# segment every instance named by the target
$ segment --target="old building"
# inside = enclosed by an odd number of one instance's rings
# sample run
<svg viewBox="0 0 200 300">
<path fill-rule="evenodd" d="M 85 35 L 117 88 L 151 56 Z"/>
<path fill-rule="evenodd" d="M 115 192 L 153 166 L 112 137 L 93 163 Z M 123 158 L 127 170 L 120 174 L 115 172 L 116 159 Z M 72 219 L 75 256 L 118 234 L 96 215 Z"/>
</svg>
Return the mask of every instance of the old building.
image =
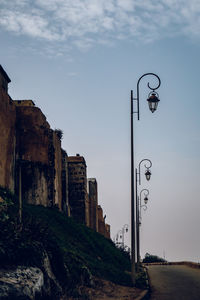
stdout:
<svg viewBox="0 0 200 300">
<path fill-rule="evenodd" d="M 17 106 L 35 106 L 35 103 L 31 100 L 13 100 L 14 104 Z"/>
<path fill-rule="evenodd" d="M 68 156 L 65 150 L 61 148 L 62 130 L 52 130 L 45 116 L 32 100 L 28 99 L 22 100 L 23 99 L 13 100 L 8 93 L 8 84 L 12 82 L 0 64 L 0 127 L 1 131 L 0 138 L 0 186 L 7 188 L 19 195 L 20 203 L 25 202 L 32 204 L 58 208 L 69 216 L 71 216 L 78 222 L 82 223 L 109 238 L 110 234 L 110 226 L 106 224 L 102 209 L 98 204 L 98 190 L 96 178 L 89 178 L 87 183 L 87 167 L 84 157 L 78 154 L 75 156 Z"/>
<path fill-rule="evenodd" d="M 15 106 L 12 101 L 12 100 L 8 94 L 8 85 L 11 81 L 10 79 L 0 64 L 0 131 L 1 129 L 0 136 L 0 185 L 9 189 L 14 192 L 15 186 L 15 152 L 16 138 L 15 131 L 16 113 Z"/>
<path fill-rule="evenodd" d="M 32 100 L 16 100 L 14 102 L 16 106 L 16 167 L 17 165 L 16 173 L 21 172 L 21 189 L 22 198 L 31 204 L 38 204 L 46 206 L 57 206 L 61 211 L 62 207 L 61 201 L 62 197 L 62 182 L 61 175 L 62 169 L 61 146 L 61 142 L 55 131 L 53 131 L 47 121 L 45 116 L 39 108 L 34 106 Z M 19 194 L 19 176 L 16 175 L 16 189 Z"/>
<path fill-rule="evenodd" d="M 98 189 L 97 182 L 95 178 L 89 178 L 88 181 L 88 191 L 89 209 L 89 227 L 98 232 Z"/>
<path fill-rule="evenodd" d="M 87 190 L 87 168 L 86 163 L 84 157 L 78 154 L 75 156 L 69 156 L 68 159 L 68 173 L 69 193 L 68 195 L 69 199 L 69 203 L 71 211 L 71 216 L 77 221 L 89 226 L 89 208 Z"/>
<path fill-rule="evenodd" d="M 110 225 L 109 225 L 105 223 L 106 216 L 107 215 L 103 216 L 103 210 L 101 206 L 99 204 L 98 206 L 98 232 L 103 235 L 107 238 L 110 238 Z"/>
<path fill-rule="evenodd" d="M 110 239 L 110 225 L 109 224 L 105 224 L 105 237 Z"/>
<path fill-rule="evenodd" d="M 69 191 L 68 172 L 68 156 L 65 150 L 62 149 L 62 209 L 65 213 L 66 211 L 67 216 L 69 216 L 71 215 L 69 203 L 69 199 L 68 197 Z"/>
<path fill-rule="evenodd" d="M 1 65 L 0 66 L 0 89 L 2 89 L 7 95 L 8 93 L 8 85 L 11 81 L 7 74 Z"/>
</svg>

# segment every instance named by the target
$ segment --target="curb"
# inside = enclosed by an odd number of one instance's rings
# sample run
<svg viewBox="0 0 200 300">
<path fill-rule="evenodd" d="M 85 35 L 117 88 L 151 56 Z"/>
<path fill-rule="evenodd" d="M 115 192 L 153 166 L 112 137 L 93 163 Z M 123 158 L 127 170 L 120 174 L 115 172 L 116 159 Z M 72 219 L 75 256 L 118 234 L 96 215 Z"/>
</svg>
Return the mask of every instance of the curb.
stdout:
<svg viewBox="0 0 200 300">
<path fill-rule="evenodd" d="M 137 300 L 145 300 L 149 299 L 150 293 L 150 289 L 149 278 L 147 270 L 147 267 L 143 265 L 143 268 L 145 272 L 146 282 L 147 289 L 143 290 L 140 295 L 136 298 L 134 299 Z"/>
</svg>

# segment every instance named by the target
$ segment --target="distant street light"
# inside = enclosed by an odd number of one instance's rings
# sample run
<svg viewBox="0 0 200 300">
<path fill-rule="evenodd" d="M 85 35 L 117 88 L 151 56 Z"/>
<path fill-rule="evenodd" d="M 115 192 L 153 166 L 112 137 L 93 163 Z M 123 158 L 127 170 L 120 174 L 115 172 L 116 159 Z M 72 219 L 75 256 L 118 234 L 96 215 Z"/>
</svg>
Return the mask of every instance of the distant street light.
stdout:
<svg viewBox="0 0 200 300">
<path fill-rule="evenodd" d="M 141 213 L 142 207 L 146 212 L 147 208 L 148 198 L 147 196 L 149 195 L 149 190 L 147 189 L 143 189 L 140 191 L 140 195 L 137 198 L 137 216 L 136 223 L 137 241 L 137 268 L 139 271 L 140 261 L 140 228 L 142 216 Z M 144 197 L 145 196 L 143 200 L 144 200 L 144 204 L 142 204 L 142 193 L 144 193 Z"/>
<path fill-rule="evenodd" d="M 122 229 L 118 231 L 118 232 L 114 238 L 114 240 L 116 244 L 120 244 L 121 243 L 117 241 L 120 239 L 122 240 L 122 244 L 121 242 L 123 249 L 125 248 L 124 241 L 124 236 L 126 232 L 127 234 L 128 230 L 128 224 L 124 224 L 126 225 L 123 225 Z"/>
<path fill-rule="evenodd" d="M 135 172 L 135 185 L 136 203 L 136 244 L 137 252 L 136 250 L 137 256 L 137 271 L 139 271 L 140 259 L 140 244 L 139 221 L 139 209 L 140 211 L 139 202 L 137 201 L 138 197 L 138 181 L 140 186 L 141 184 L 141 164 L 146 162 L 148 164 L 144 164 L 144 165 L 146 169 L 145 174 L 146 180 L 148 180 L 149 182 L 151 175 L 150 168 L 152 167 L 152 163 L 151 160 L 147 159 L 142 159 L 139 164 L 138 169 L 138 171 L 136 167 Z M 148 202 L 148 199 L 147 200 Z"/>
<path fill-rule="evenodd" d="M 122 245 L 124 249 L 124 234 L 128 232 L 128 224 L 125 224 L 122 228 L 121 233 L 122 231 Z"/>
<path fill-rule="evenodd" d="M 149 95 L 147 100 L 149 105 L 149 108 L 152 113 L 157 109 L 158 104 L 159 100 L 160 102 L 158 94 L 154 91 L 156 90 L 160 87 L 161 81 L 159 77 L 156 74 L 152 73 L 144 73 L 139 79 L 137 83 L 137 96 L 135 99 L 133 96 L 133 90 L 131 90 L 131 267 L 131 273 L 133 285 L 135 285 L 135 242 L 136 244 L 135 237 L 135 194 L 134 181 L 135 183 L 134 174 L 134 149 L 133 128 L 133 114 L 137 112 L 137 117 L 139 121 L 140 116 L 139 97 L 139 86 L 140 80 L 144 77 L 148 75 L 156 77 L 158 80 L 158 85 L 154 88 L 150 87 L 149 83 L 147 84 L 148 88 L 153 91 L 149 94 Z M 134 111 L 133 106 L 133 100 L 137 101 L 137 111 Z M 146 175 L 150 177 L 150 174 Z"/>
</svg>

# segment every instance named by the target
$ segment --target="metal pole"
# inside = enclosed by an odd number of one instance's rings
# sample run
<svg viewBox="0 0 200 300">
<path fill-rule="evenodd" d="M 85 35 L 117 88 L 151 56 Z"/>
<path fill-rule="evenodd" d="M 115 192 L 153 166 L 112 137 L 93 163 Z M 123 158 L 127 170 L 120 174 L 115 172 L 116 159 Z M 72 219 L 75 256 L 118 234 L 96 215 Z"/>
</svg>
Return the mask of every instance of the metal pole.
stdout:
<svg viewBox="0 0 200 300">
<path fill-rule="evenodd" d="M 21 225 L 22 223 L 22 190 L 21 175 L 21 162 L 19 162 L 19 221 Z"/>
<path fill-rule="evenodd" d="M 131 272 L 132 282 L 134 286 L 135 284 L 135 204 L 134 177 L 134 148 L 133 129 L 133 92 L 131 89 Z"/>
<path fill-rule="evenodd" d="M 124 250 L 124 228 L 122 228 L 122 246 Z"/>
<path fill-rule="evenodd" d="M 140 208 L 139 199 L 139 195 L 137 200 L 138 202 L 138 269 L 139 271 L 140 263 Z"/>
<path fill-rule="evenodd" d="M 136 244 L 137 252 L 136 250 L 137 254 L 137 273 L 139 270 L 140 259 L 139 242 L 139 210 L 138 195 L 137 178 L 137 169 L 135 169 L 135 173 L 136 179 L 135 178 L 136 187 L 135 185 L 136 197 L 135 195 L 136 203 Z"/>
</svg>

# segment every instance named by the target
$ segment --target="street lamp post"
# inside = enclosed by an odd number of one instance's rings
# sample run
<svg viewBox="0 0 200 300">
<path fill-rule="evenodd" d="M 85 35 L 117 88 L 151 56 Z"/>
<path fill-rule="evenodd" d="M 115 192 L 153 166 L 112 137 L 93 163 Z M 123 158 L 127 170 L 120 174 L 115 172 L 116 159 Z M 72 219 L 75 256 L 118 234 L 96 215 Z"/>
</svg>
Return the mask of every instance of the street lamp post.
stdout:
<svg viewBox="0 0 200 300">
<path fill-rule="evenodd" d="M 152 113 L 157 109 L 158 104 L 159 100 L 158 94 L 154 91 L 160 87 L 161 81 L 157 74 L 151 73 L 145 73 L 138 79 L 137 86 L 137 96 L 135 99 L 133 96 L 133 90 L 131 90 L 131 273 L 133 285 L 135 285 L 135 196 L 134 181 L 135 183 L 134 176 L 134 148 L 133 127 L 133 114 L 137 112 L 137 117 L 139 121 L 140 116 L 139 101 L 139 84 L 142 78 L 146 76 L 153 76 L 157 78 L 158 80 L 158 85 L 154 88 L 153 88 L 148 84 L 150 83 L 147 84 L 148 88 L 152 91 L 149 96 L 147 100 L 149 105 L 149 109 L 150 109 Z M 134 112 L 133 101 L 137 101 L 137 111 Z"/>
<path fill-rule="evenodd" d="M 127 231 L 128 233 L 128 224 L 125 224 L 122 228 L 121 233 L 122 231 L 122 244 L 124 250 L 124 235 Z"/>
<path fill-rule="evenodd" d="M 147 189 L 143 189 L 140 191 L 140 195 L 137 198 L 136 202 L 137 204 L 136 219 L 136 223 L 137 241 L 137 270 L 139 270 L 140 262 L 140 234 L 141 216 L 141 209 L 143 208 L 145 210 L 147 209 L 147 205 L 146 205 L 148 201 L 149 190 Z M 144 201 L 145 205 L 142 205 L 141 196 L 142 198 L 142 193 L 143 191 L 145 196 Z"/>
<path fill-rule="evenodd" d="M 141 184 L 141 164 L 146 162 L 149 164 L 144 164 L 145 168 L 146 168 L 145 175 L 147 181 L 149 181 L 151 177 L 151 173 L 150 168 L 152 167 L 152 163 L 151 160 L 147 159 L 142 159 L 139 164 L 138 169 L 138 171 L 136 167 L 135 172 L 135 184 L 136 202 L 136 244 L 137 252 L 136 250 L 137 256 L 137 271 L 139 270 L 140 260 L 140 244 L 139 237 L 140 239 L 139 227 L 139 204 L 137 198 L 138 200 L 138 181 L 140 186 Z"/>
<path fill-rule="evenodd" d="M 125 248 L 124 243 L 124 236 L 126 232 L 127 234 L 128 230 L 128 224 L 124 224 L 121 230 L 119 230 L 114 238 L 114 242 L 115 240 L 118 245 L 118 239 L 121 239 L 122 241 L 122 246 L 123 250 Z"/>
</svg>

